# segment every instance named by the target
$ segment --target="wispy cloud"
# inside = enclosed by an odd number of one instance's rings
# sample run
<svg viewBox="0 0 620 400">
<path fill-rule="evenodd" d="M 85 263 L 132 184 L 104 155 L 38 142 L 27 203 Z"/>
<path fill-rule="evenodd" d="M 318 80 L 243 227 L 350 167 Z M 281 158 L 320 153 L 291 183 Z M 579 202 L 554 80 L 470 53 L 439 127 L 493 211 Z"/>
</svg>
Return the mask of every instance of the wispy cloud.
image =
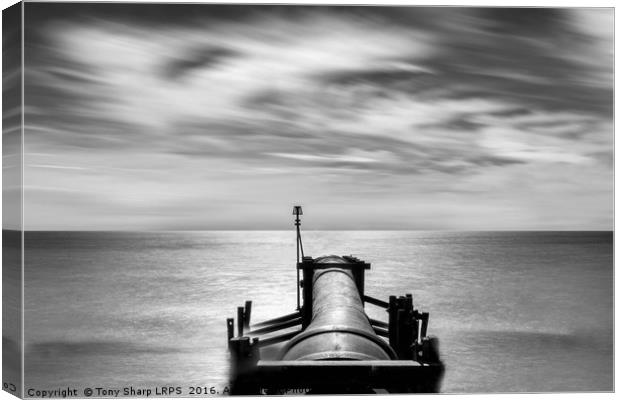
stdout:
<svg viewBox="0 0 620 400">
<path fill-rule="evenodd" d="M 42 164 L 29 164 L 25 167 L 30 168 L 39 168 L 56 169 L 77 170 L 85 170 L 90 168 L 71 166 L 56 165 Z"/>
<path fill-rule="evenodd" d="M 139 207 L 144 216 L 135 227 L 181 227 L 185 212 L 193 212 L 192 228 L 235 227 L 244 219 L 256 227 L 280 227 L 268 218 L 297 200 L 313 206 L 325 217 L 322 227 L 350 227 L 350 221 L 329 211 L 334 204 L 355 202 L 364 218 L 361 228 L 587 229 L 611 227 L 613 18 L 611 9 L 520 9 L 353 7 L 122 5 L 94 4 L 73 8 L 59 4 L 28 3 L 30 27 L 26 35 L 27 175 L 34 185 L 60 180 L 65 187 L 90 193 L 100 189 L 113 199 L 106 210 L 107 226 L 121 223 Z M 73 226 L 96 227 L 103 220 L 87 216 L 90 205 L 86 198 L 70 202 L 85 212 Z M 53 211 L 30 225 L 63 228 Z M 393 215 L 406 204 L 418 204 L 421 210 L 409 210 L 404 218 Z M 271 211 L 254 218 L 257 204 Z M 567 197 L 575 199 L 573 207 L 562 205 Z M 550 182 L 563 182 L 551 193 Z M 224 212 L 225 203 L 236 212 Z M 299 190 L 301 176 L 307 184 Z M 164 195 L 173 189 L 174 199 Z"/>
</svg>

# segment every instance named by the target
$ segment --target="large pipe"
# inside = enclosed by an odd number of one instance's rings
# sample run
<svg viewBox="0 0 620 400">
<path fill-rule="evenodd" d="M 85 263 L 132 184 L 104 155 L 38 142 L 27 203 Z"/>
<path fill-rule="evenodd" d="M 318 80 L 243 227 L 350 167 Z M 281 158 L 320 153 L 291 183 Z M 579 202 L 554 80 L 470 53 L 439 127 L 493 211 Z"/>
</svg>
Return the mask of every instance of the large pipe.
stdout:
<svg viewBox="0 0 620 400">
<path fill-rule="evenodd" d="M 283 350 L 282 360 L 387 360 L 397 358 L 393 350 L 386 342 L 376 335 L 364 310 L 360 295 L 350 268 L 333 265 L 323 267 L 319 264 L 350 264 L 344 258 L 336 256 L 320 257 L 314 261 L 317 267 L 314 271 L 312 281 L 312 320 L 304 331 L 290 340 Z"/>
</svg>

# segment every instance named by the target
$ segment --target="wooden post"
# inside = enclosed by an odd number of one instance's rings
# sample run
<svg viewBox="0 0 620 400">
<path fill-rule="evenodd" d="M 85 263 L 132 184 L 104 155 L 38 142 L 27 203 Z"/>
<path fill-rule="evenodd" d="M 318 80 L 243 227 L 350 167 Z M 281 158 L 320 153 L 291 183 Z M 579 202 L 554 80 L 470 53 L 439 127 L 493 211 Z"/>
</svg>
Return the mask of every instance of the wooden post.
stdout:
<svg viewBox="0 0 620 400">
<path fill-rule="evenodd" d="M 256 339 L 251 342 L 249 337 L 236 337 L 231 340 L 231 359 L 232 363 L 231 367 L 231 394 L 258 394 L 256 386 L 248 381 L 248 380 L 257 364 L 259 358 L 258 353 L 258 343 Z"/>
<path fill-rule="evenodd" d="M 228 318 L 227 321 L 227 327 L 228 345 L 229 350 L 230 348 L 230 342 L 231 340 L 234 336 L 234 319 L 232 318 Z"/>
<path fill-rule="evenodd" d="M 250 329 L 251 312 L 252 308 L 252 301 L 247 301 L 245 302 L 244 321 L 244 329 L 249 331 Z"/>
<path fill-rule="evenodd" d="M 352 262 L 351 271 L 355 282 L 358 289 L 359 294 L 363 304 L 364 304 L 366 295 L 365 294 L 365 275 L 366 263 L 361 262 L 354 258 L 350 258 L 346 261 Z"/>
<path fill-rule="evenodd" d="M 244 332 L 244 308 L 242 307 L 238 307 L 237 310 L 237 317 L 238 333 L 238 337 L 242 337 Z"/>
<path fill-rule="evenodd" d="M 427 330 L 429 317 L 429 313 L 428 312 L 424 312 L 423 314 L 422 312 L 422 322 L 421 331 L 420 335 L 422 339 L 426 337 Z"/>
<path fill-rule="evenodd" d="M 307 264 L 312 263 L 312 259 L 304 259 L 304 262 L 301 264 L 306 264 L 306 266 L 303 270 L 303 297 L 302 318 L 302 328 L 305 329 L 309 325 L 312 318 L 312 304 L 313 278 L 314 272 L 313 268 L 308 267 Z"/>
<path fill-rule="evenodd" d="M 406 308 L 409 310 L 413 310 L 413 303 L 412 294 L 406 294 Z"/>
<path fill-rule="evenodd" d="M 434 337 L 426 338 L 422 341 L 422 356 L 423 362 L 428 363 L 435 363 L 439 362 L 439 343 L 438 339 Z"/>
<path fill-rule="evenodd" d="M 414 314 L 413 305 L 413 301 L 412 294 L 408 293 L 403 300 L 406 313 L 406 318 L 404 322 L 402 327 L 403 335 L 407 339 L 404 344 L 403 353 L 403 359 L 415 359 L 415 351 L 414 346 L 418 331 L 418 326 L 417 321 Z"/>
<path fill-rule="evenodd" d="M 404 331 L 405 331 L 404 326 L 406 322 L 407 312 L 402 308 L 398 308 L 397 313 L 396 346 L 395 350 L 401 360 L 406 358 L 405 350 L 407 347 L 407 338 Z"/>
<path fill-rule="evenodd" d="M 387 311 L 388 311 L 388 325 L 389 343 L 392 348 L 396 351 L 397 337 L 397 305 L 396 296 L 391 295 L 393 296 L 389 296 L 389 303 Z"/>
</svg>

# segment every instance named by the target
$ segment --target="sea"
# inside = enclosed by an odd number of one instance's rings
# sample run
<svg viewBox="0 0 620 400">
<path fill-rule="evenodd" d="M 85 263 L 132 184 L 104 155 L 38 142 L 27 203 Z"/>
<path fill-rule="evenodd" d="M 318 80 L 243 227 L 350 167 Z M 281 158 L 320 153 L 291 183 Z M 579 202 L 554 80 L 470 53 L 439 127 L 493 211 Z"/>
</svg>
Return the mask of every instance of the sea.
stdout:
<svg viewBox="0 0 620 400">
<path fill-rule="evenodd" d="M 236 308 L 248 300 L 253 301 L 252 320 L 256 322 L 296 311 L 295 231 L 195 231 L 181 232 L 25 232 L 24 287 L 25 389 L 42 390 L 77 388 L 81 397 L 83 388 L 132 388 L 182 387 L 185 396 L 191 386 L 224 389 L 228 383 L 227 318 L 236 316 Z M 304 255 L 353 255 L 372 264 L 366 276 L 366 294 L 386 301 L 389 295 L 412 294 L 415 308 L 430 313 L 428 333 L 439 338 L 441 357 L 447 367 L 440 391 L 447 393 L 585 392 L 613 391 L 613 232 L 303 231 Z M 367 304 L 369 315 L 387 321 L 386 311 Z"/>
</svg>

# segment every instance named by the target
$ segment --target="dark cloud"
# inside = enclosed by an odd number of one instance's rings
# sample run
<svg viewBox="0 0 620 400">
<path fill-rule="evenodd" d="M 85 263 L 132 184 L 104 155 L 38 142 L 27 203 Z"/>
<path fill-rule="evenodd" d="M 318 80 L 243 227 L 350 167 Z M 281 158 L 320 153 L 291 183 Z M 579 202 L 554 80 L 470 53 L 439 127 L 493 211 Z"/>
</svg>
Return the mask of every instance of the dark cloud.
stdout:
<svg viewBox="0 0 620 400">
<path fill-rule="evenodd" d="M 566 23 L 566 14 L 565 10 L 560 8 L 524 7 L 517 8 L 511 7 L 496 7 L 492 8 L 480 8 L 475 10 L 484 22 L 482 26 L 485 31 L 501 35 L 515 35 L 532 37 L 540 39 L 541 36 L 548 35 L 557 35 L 559 31 L 564 34 L 568 32 L 569 28 Z"/>
<path fill-rule="evenodd" d="M 486 124 L 481 123 L 472 121 L 464 116 L 460 117 L 454 118 L 434 124 L 428 124 L 414 125 L 414 128 L 421 129 L 432 129 L 436 128 L 441 129 L 445 129 L 457 132 L 470 131 L 476 131 L 487 126 Z"/>
<path fill-rule="evenodd" d="M 590 157 L 597 160 L 605 165 L 610 168 L 613 168 L 614 162 L 614 153 L 611 149 L 607 151 L 601 151 L 590 153 L 587 155 Z"/>
<path fill-rule="evenodd" d="M 432 171 L 450 174 L 462 174 L 474 172 L 480 167 L 499 167 L 524 163 L 522 160 L 485 154 L 484 150 L 473 144 L 467 149 L 457 145 L 440 147 L 391 138 L 378 133 L 374 135 L 362 135 L 345 132 L 301 130 L 293 124 L 287 125 L 268 124 L 260 125 L 244 123 L 201 124 L 196 122 L 191 125 L 179 124 L 181 134 L 184 139 L 165 149 L 171 153 L 200 158 L 236 160 L 241 163 L 269 167 L 303 166 L 307 168 L 330 169 L 343 172 L 343 169 L 355 169 L 368 172 L 404 175 L 416 174 Z M 363 157 L 350 156 L 359 153 L 367 155 Z M 379 155 L 378 159 L 373 159 L 373 155 Z"/>
<path fill-rule="evenodd" d="M 65 131 L 69 134 L 76 131 L 92 131 L 95 126 L 105 127 L 105 133 L 110 133 L 110 127 L 119 125 L 119 121 L 104 116 L 101 111 L 101 104 L 117 101 L 107 84 L 100 80 L 101 74 L 94 66 L 85 64 L 75 60 L 68 60 L 57 47 L 49 44 L 27 42 L 25 49 L 25 66 L 24 95 L 28 99 L 25 112 L 27 125 L 43 127 L 47 129 L 51 128 L 61 131 Z M 37 136 L 40 131 L 35 130 L 31 134 Z"/>
<path fill-rule="evenodd" d="M 164 77 L 170 79 L 181 79 L 185 75 L 196 69 L 203 68 L 212 68 L 224 62 L 228 59 L 234 57 L 239 56 L 239 53 L 231 49 L 213 47 L 198 49 L 192 49 L 176 56 L 172 59 L 167 61 L 162 69 Z"/>
<path fill-rule="evenodd" d="M 512 117 L 530 115 L 532 114 L 532 110 L 529 109 L 524 107 L 516 107 L 518 108 L 514 108 L 506 110 L 491 112 L 489 114 L 490 116 L 503 117 Z"/>
<path fill-rule="evenodd" d="M 127 3 L 54 3 L 38 2 L 26 4 L 27 18 L 33 23 L 25 25 L 34 32 L 38 29 L 35 25 L 39 25 L 52 21 L 67 20 L 96 21 L 107 20 L 119 22 L 134 23 L 138 21 L 142 24 L 156 26 L 184 25 L 207 20 L 221 19 L 242 20 L 250 17 L 257 12 L 254 7 L 245 5 L 203 5 L 199 4 Z"/>
<path fill-rule="evenodd" d="M 473 58 L 477 59 L 465 67 L 450 60 L 437 60 L 433 67 L 440 71 L 447 85 L 461 85 L 450 96 L 456 98 L 479 97 L 491 98 L 516 103 L 538 110 L 547 110 L 586 111 L 606 118 L 611 116 L 613 91 L 611 87 L 591 86 L 578 78 L 584 73 L 583 68 L 544 54 L 530 54 L 513 62 L 510 60 L 516 57 L 515 53 L 503 58 L 491 57 L 482 51 Z"/>
<path fill-rule="evenodd" d="M 388 88 L 392 88 L 404 90 L 429 88 L 430 86 L 439 83 L 437 79 L 427 72 L 421 71 L 410 71 L 393 68 L 357 70 L 344 70 L 328 72 L 324 73 L 316 78 L 326 84 L 345 85 L 349 85 L 370 84 Z"/>
<path fill-rule="evenodd" d="M 341 18 L 349 18 L 369 21 L 375 23 L 386 23 L 409 27 L 415 26 L 422 28 L 435 25 L 434 19 L 453 13 L 460 14 L 468 9 L 452 8 L 385 6 L 357 6 L 289 5 L 270 5 L 234 4 L 130 3 L 49 3 L 41 2 L 26 4 L 29 20 L 39 23 L 54 20 L 88 20 L 95 19 L 139 23 L 155 26 L 183 25 L 208 21 L 248 22 L 267 15 L 294 21 L 302 21 L 315 16 L 329 14 Z"/>
<path fill-rule="evenodd" d="M 471 158 L 467 158 L 465 159 L 474 165 L 483 167 L 490 166 L 494 166 L 498 167 L 510 165 L 521 164 L 525 164 L 526 162 L 522 160 L 514 158 L 504 157 L 489 155 L 480 155 L 482 156 Z"/>
<path fill-rule="evenodd" d="M 464 9 L 462 14 L 454 14 L 458 9 L 445 10 L 456 26 L 446 32 L 443 23 L 426 23 L 424 27 L 435 39 L 437 51 L 434 56 L 421 62 L 416 54 L 403 54 L 401 61 L 419 66 L 420 70 L 410 71 L 391 68 L 379 69 L 374 67 L 363 70 L 338 70 L 324 73 L 316 78 L 321 83 L 351 86 L 362 85 L 372 85 L 378 88 L 377 94 L 392 91 L 414 94 L 427 93 L 432 96 L 438 93 L 432 89 L 445 88 L 451 98 L 486 98 L 523 104 L 524 108 L 551 110 L 585 111 L 607 118 L 611 117 L 613 92 L 611 77 L 612 65 L 610 60 L 602 60 L 598 67 L 608 70 L 606 78 L 608 85 L 593 81 L 592 75 L 598 73 L 579 59 L 584 47 L 590 46 L 592 38 L 578 31 L 569 22 L 568 10 L 556 8 L 482 8 L 478 9 Z M 424 8 L 419 10 L 422 15 L 426 12 L 438 12 Z M 395 10 L 388 8 L 386 12 L 392 17 Z M 456 31 L 459 26 L 464 30 L 460 35 Z M 416 27 L 414 22 L 409 27 Z"/>
<path fill-rule="evenodd" d="M 22 71 L 21 67 L 22 49 L 20 45 L 22 41 L 21 34 L 22 25 L 20 16 L 21 10 L 21 2 L 8 8 L 2 12 L 3 24 L 2 32 L 3 38 L 3 48 L 2 67 L 3 71 L 2 82 L 3 112 L 2 118 L 4 131 L 11 127 L 15 127 L 21 124 L 21 91 Z"/>
</svg>

